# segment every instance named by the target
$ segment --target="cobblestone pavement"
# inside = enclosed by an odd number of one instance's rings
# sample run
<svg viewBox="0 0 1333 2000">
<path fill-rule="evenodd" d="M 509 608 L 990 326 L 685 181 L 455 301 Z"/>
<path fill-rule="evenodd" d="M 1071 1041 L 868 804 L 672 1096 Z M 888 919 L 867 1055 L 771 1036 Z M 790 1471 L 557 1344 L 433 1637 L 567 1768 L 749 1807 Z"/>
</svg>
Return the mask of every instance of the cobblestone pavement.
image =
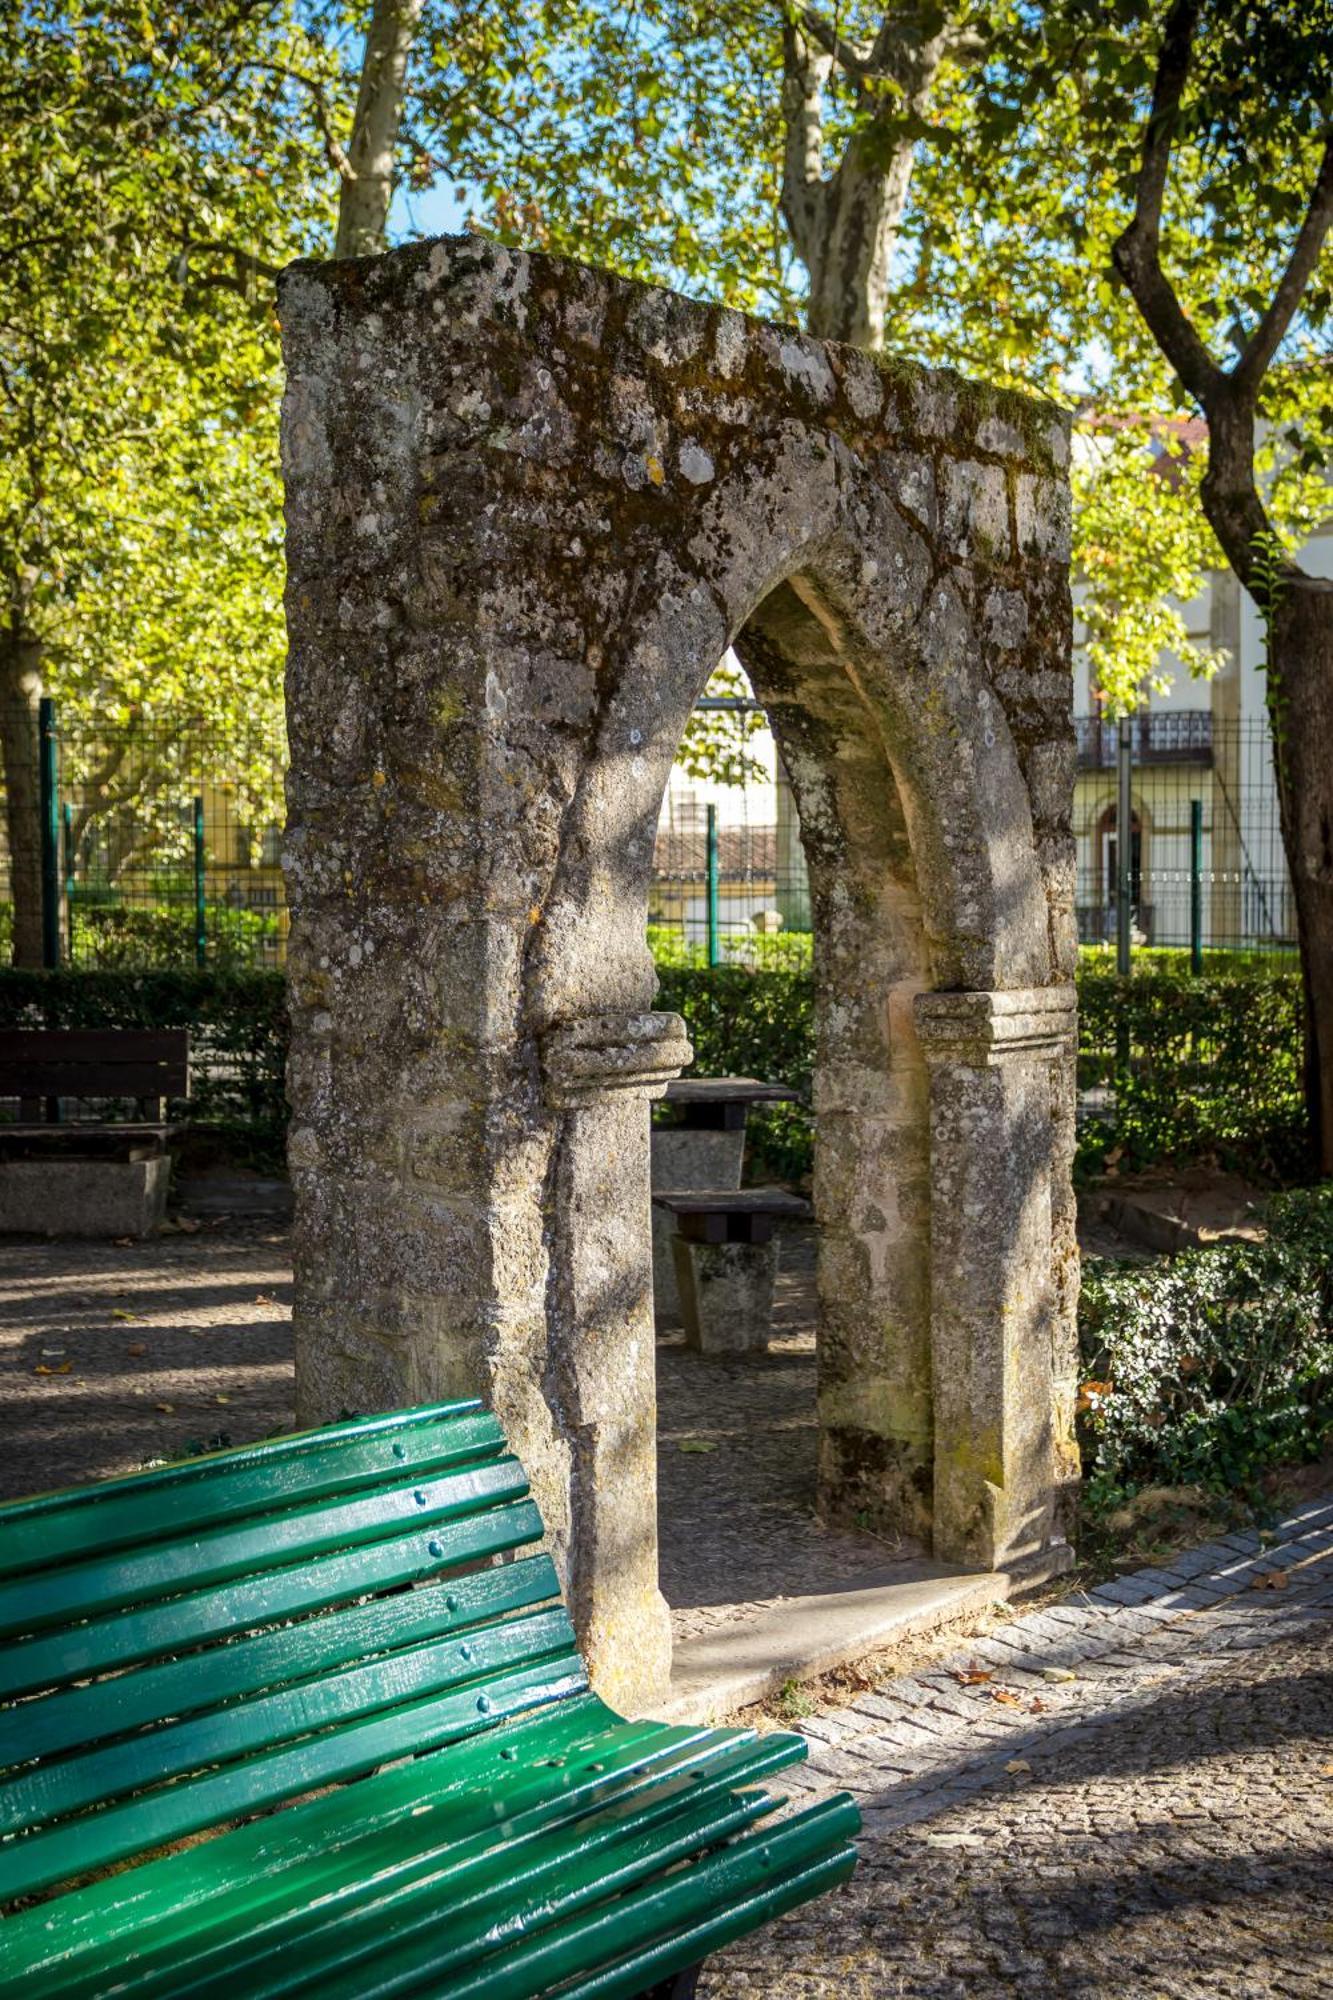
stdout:
<svg viewBox="0 0 1333 2000">
<path fill-rule="evenodd" d="M 802 1723 L 812 1751 L 792 1788 L 795 1796 L 848 1788 L 864 1810 L 863 1862 L 849 1887 L 713 1960 L 700 1987 L 701 1999 L 920 2000 L 1317 2000 L 1333 1994 L 1333 1500 L 1302 1507 L 1280 1526 L 1271 1547 L 1243 1534 L 1003 1625 L 943 1662 Z"/>
</svg>

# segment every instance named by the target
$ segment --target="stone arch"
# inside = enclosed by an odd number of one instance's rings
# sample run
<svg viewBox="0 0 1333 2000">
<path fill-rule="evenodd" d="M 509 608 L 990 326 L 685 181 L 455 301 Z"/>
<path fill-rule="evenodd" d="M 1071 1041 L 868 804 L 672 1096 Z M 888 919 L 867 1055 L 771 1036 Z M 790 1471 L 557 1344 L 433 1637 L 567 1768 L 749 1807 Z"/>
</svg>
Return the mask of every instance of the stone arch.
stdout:
<svg viewBox="0 0 1333 2000">
<path fill-rule="evenodd" d="M 939 1554 L 990 1567 L 1050 1561 L 1072 1462 L 1072 746 L 1063 421 L 1045 407 L 841 350 L 575 267 L 463 238 L 356 264 L 295 268 L 283 285 L 289 550 L 294 1174 L 298 1201 L 298 1393 L 304 1415 L 476 1390 L 496 1406 L 533 1476 L 598 1685 L 627 1702 L 660 1687 L 670 1644 L 656 1574 L 646 1103 L 689 1056 L 676 1018 L 656 1013 L 643 926 L 658 804 L 688 713 L 727 643 L 736 642 L 769 709 L 808 831 L 826 972 L 820 1003 L 824 1331 L 821 1470 L 826 1505 L 933 1532 Z"/>
</svg>

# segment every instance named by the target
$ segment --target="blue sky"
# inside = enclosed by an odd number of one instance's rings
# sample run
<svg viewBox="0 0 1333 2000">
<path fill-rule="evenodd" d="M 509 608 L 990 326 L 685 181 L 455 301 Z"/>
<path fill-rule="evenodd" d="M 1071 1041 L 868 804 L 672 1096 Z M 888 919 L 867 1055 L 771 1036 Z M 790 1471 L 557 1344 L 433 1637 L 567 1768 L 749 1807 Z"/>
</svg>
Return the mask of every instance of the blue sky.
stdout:
<svg viewBox="0 0 1333 2000">
<path fill-rule="evenodd" d="M 460 203 L 455 199 L 456 187 L 452 179 L 439 178 L 423 191 L 411 193 L 401 184 L 394 196 L 389 213 L 389 236 L 396 243 L 422 237 L 462 232 L 469 209 L 467 201 Z"/>
</svg>

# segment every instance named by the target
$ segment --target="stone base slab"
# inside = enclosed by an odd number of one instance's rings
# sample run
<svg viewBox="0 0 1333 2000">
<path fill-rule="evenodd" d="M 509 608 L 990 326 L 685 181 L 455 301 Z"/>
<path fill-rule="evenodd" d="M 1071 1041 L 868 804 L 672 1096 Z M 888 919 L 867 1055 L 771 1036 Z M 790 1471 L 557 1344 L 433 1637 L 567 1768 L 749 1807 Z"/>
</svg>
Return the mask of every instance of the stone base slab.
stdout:
<svg viewBox="0 0 1333 2000">
<path fill-rule="evenodd" d="M 159 1154 L 148 1158 L 125 1160 L 57 1158 L 0 1161 L 0 1233 L 107 1239 L 149 1236 L 164 1222 L 171 1167 L 169 1155 Z"/>
<path fill-rule="evenodd" d="M 776 1601 L 747 1622 L 735 1622 L 678 1643 L 674 1650 L 670 1693 L 651 1718 L 671 1722 L 714 1722 L 781 1691 L 784 1686 L 853 1663 L 883 1649 L 934 1634 L 1003 1603 L 1022 1598 L 1069 1569 L 1073 1553 L 1063 1544 L 1019 1566 L 997 1572 L 962 1572 L 926 1562 L 869 1570 L 837 1591 Z"/>
</svg>

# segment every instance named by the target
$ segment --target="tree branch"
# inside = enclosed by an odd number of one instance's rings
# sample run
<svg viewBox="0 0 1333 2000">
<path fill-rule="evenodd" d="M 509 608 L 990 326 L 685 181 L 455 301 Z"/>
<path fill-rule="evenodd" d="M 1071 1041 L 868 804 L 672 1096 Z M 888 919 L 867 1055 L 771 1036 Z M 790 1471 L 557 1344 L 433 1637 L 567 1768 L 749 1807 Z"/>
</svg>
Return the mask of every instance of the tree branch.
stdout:
<svg viewBox="0 0 1333 2000">
<path fill-rule="evenodd" d="M 1146 125 L 1132 222 L 1112 246 L 1112 263 L 1135 300 L 1150 331 L 1188 392 L 1204 407 L 1219 391 L 1224 377 L 1181 305 L 1160 261 L 1160 223 L 1167 176 L 1201 0 L 1174 0 L 1166 23 L 1149 117 Z"/>
<path fill-rule="evenodd" d="M 782 103 L 785 137 L 780 206 L 798 254 L 809 269 L 822 253 L 822 217 L 826 193 L 823 175 L 823 91 L 833 60 L 829 54 L 814 50 L 800 29 L 788 21 L 783 34 L 784 73 Z"/>
<path fill-rule="evenodd" d="M 817 44 L 840 68 L 860 86 L 864 86 L 873 74 L 868 53 L 845 39 L 812 8 L 803 8 L 801 16 L 801 26 L 806 37 Z"/>
<path fill-rule="evenodd" d="M 310 96 L 316 123 L 319 129 L 327 160 L 343 182 L 355 180 L 355 172 L 347 153 L 336 133 L 323 87 L 319 80 L 291 66 L 274 61 L 256 59 L 246 63 L 246 67 L 279 76 L 302 86 Z"/>
<path fill-rule="evenodd" d="M 1302 226 L 1271 301 L 1232 372 L 1232 378 L 1239 389 L 1256 392 L 1267 368 L 1288 329 L 1309 280 L 1314 271 L 1333 220 L 1333 137 L 1326 144 Z"/>
</svg>

